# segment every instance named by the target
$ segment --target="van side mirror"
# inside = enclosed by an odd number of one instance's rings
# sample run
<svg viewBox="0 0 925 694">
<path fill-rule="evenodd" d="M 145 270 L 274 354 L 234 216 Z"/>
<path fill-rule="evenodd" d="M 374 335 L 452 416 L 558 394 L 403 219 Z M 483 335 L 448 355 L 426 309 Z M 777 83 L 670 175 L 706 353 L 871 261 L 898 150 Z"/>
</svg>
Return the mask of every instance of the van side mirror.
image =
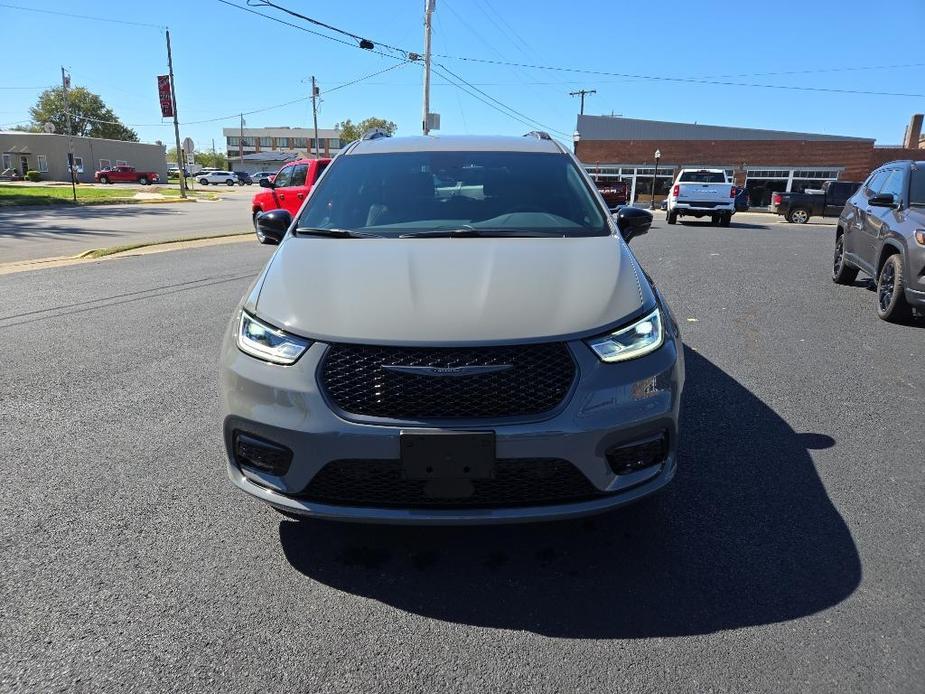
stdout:
<svg viewBox="0 0 925 694">
<path fill-rule="evenodd" d="M 868 204 L 872 206 L 883 207 L 895 207 L 896 203 L 894 195 L 891 193 L 885 193 L 883 194 L 879 194 L 872 197 L 868 200 Z"/>
<path fill-rule="evenodd" d="M 258 214 L 256 220 L 257 229 L 270 241 L 277 244 L 283 239 L 292 222 L 292 218 L 289 210 L 277 209 Z"/>
<path fill-rule="evenodd" d="M 628 206 L 622 206 L 614 215 L 617 226 L 623 239 L 628 243 L 634 238 L 646 234 L 649 230 L 653 220 L 653 216 L 649 211 L 639 208 Z"/>
<path fill-rule="evenodd" d="M 274 186 L 273 184 L 268 178 L 264 177 L 259 180 L 259 185 L 260 187 L 269 188 L 271 189 L 275 187 Z"/>
</svg>

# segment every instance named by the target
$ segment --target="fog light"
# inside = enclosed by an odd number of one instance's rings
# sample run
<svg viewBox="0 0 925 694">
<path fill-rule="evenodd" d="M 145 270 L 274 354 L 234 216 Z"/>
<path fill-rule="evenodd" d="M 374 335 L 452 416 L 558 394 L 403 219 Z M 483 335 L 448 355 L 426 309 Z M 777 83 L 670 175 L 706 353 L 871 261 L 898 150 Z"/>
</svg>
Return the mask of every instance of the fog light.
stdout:
<svg viewBox="0 0 925 694">
<path fill-rule="evenodd" d="M 668 451 L 668 436 L 666 431 L 656 436 L 627 444 L 612 447 L 606 451 L 606 457 L 611 470 L 618 475 L 624 475 L 660 464 L 665 461 Z"/>
<path fill-rule="evenodd" d="M 285 447 L 248 434 L 236 432 L 234 436 L 234 455 L 239 466 L 274 476 L 283 476 L 288 472 L 292 459 L 292 451 Z"/>
</svg>

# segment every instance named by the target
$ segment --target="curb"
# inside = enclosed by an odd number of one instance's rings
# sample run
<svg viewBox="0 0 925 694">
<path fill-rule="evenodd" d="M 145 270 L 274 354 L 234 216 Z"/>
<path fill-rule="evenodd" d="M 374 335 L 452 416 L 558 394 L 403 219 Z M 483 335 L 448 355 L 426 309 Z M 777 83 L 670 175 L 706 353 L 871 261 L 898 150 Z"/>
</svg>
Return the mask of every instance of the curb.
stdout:
<svg viewBox="0 0 925 694">
<path fill-rule="evenodd" d="M 0 206 L 0 213 L 7 211 L 38 210 L 49 210 L 111 205 L 139 205 L 152 204 L 214 202 L 220 199 L 212 200 L 194 198 L 142 199 L 125 198 L 127 199 L 107 199 L 96 201 L 85 201 L 81 202 L 65 201 L 56 204 L 16 205 Z"/>
<path fill-rule="evenodd" d="M 252 230 L 215 236 L 186 239 L 176 239 L 140 244 L 128 247 L 113 247 L 109 249 L 90 249 L 74 256 L 66 256 L 29 260 L 0 264 L 0 276 L 28 271 L 94 263 L 135 256 L 243 242 L 251 241 Z M 97 257 L 90 256 L 108 250 L 113 252 Z"/>
</svg>

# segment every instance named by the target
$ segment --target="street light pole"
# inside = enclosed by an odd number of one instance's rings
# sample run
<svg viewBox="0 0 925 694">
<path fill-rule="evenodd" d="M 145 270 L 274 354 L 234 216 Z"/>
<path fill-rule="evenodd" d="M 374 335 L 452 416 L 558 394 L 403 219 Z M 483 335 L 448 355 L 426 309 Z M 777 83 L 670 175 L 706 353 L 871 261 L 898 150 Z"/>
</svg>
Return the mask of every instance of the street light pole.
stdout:
<svg viewBox="0 0 925 694">
<path fill-rule="evenodd" d="M 653 176 L 652 181 L 652 185 L 650 206 L 650 210 L 655 210 L 655 192 L 657 183 L 658 167 L 661 154 L 658 148 L 654 154 L 655 160 L 655 164 Z"/>
</svg>

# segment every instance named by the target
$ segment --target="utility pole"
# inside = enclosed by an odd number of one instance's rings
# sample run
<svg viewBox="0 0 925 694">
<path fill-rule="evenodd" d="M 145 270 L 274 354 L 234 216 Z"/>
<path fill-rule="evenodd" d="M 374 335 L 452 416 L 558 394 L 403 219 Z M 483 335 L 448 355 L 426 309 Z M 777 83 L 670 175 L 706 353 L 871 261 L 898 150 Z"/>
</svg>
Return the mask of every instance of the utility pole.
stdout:
<svg viewBox="0 0 925 694">
<path fill-rule="evenodd" d="M 242 114 L 240 115 L 239 138 L 239 164 L 243 170 L 243 155 L 244 157 L 243 148 L 243 130 L 245 122 Z"/>
<path fill-rule="evenodd" d="M 319 91 L 316 82 L 315 76 L 312 76 L 312 105 L 314 129 L 314 158 L 319 158 L 320 148 L 317 118 L 317 99 Z"/>
<path fill-rule="evenodd" d="M 431 61 L 431 49 L 432 15 L 434 8 L 435 0 L 425 0 L 424 30 L 424 64 L 422 131 L 425 136 L 429 134 L 430 99 Z"/>
<path fill-rule="evenodd" d="M 69 78 L 66 74 L 65 69 L 62 65 L 61 69 L 62 79 L 62 84 L 67 123 L 69 142 L 68 156 L 70 177 L 72 184 L 72 191 L 73 201 L 77 203 L 75 178 L 73 140 L 72 125 L 69 105 L 68 94 Z M 24 178 L 26 172 L 22 172 Z"/>
<path fill-rule="evenodd" d="M 584 114 L 585 95 L 596 94 L 596 90 L 588 90 L 582 89 L 577 91 L 568 93 L 571 96 L 580 96 L 581 101 L 580 110 L 580 115 Z"/>
<path fill-rule="evenodd" d="M 169 74 L 175 136 L 175 140 L 177 151 L 178 167 L 181 171 L 179 178 L 181 198 L 187 198 L 187 192 L 186 179 L 182 172 L 182 167 L 180 161 L 182 157 L 182 153 L 179 131 L 178 115 L 175 91 L 175 85 L 169 29 L 165 29 L 166 39 Z"/>
</svg>

